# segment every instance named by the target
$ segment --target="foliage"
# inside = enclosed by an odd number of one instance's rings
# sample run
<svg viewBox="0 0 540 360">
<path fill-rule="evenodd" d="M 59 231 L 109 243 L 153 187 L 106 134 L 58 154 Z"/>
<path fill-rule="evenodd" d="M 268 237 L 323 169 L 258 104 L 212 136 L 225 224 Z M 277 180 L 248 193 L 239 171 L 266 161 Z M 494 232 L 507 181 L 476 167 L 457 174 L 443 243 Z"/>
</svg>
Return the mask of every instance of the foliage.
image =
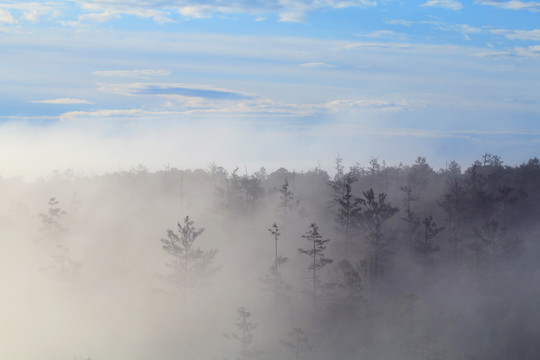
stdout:
<svg viewBox="0 0 540 360">
<path fill-rule="evenodd" d="M 62 228 L 60 221 L 62 217 L 66 215 L 66 212 L 59 207 L 59 201 L 55 197 L 51 197 L 48 203 L 48 209 L 47 213 L 40 213 L 39 215 L 40 219 L 46 230 L 50 231 L 57 230 L 61 230 Z"/>
<path fill-rule="evenodd" d="M 202 250 L 198 247 L 194 247 L 197 239 L 203 232 L 204 228 L 196 229 L 193 220 L 186 216 L 183 224 L 177 223 L 178 231 L 177 233 L 172 230 L 167 230 L 167 237 L 161 239 L 163 250 L 173 258 L 168 264 L 172 269 L 172 274 L 168 277 L 186 294 L 192 288 L 197 286 L 204 282 L 214 273 L 216 269 L 211 267 L 215 257 L 217 250 Z"/>
<path fill-rule="evenodd" d="M 278 255 L 278 240 L 280 235 L 279 229 L 276 223 L 273 223 L 272 227 L 267 230 L 271 233 L 274 240 L 274 246 L 275 252 L 274 263 L 266 274 L 262 281 L 267 285 L 271 287 L 276 301 L 276 304 L 285 299 L 287 295 L 287 293 L 291 290 L 291 286 L 286 283 L 281 274 L 279 268 L 288 261 L 288 258 L 280 255 Z"/>
<path fill-rule="evenodd" d="M 325 256 L 324 251 L 326 248 L 326 244 L 331 240 L 327 239 L 323 239 L 322 235 L 319 234 L 319 228 L 316 223 L 312 223 L 308 228 L 310 229 L 303 235 L 301 237 L 309 241 L 312 245 L 312 247 L 305 249 L 298 248 L 299 254 L 304 254 L 311 257 L 312 261 L 308 268 L 312 273 L 312 292 L 313 302 L 316 303 L 318 298 L 317 287 L 319 280 L 317 272 L 325 266 L 333 262 L 333 260 Z"/>
<path fill-rule="evenodd" d="M 310 350 L 313 346 L 309 342 L 308 337 L 305 331 L 301 328 L 296 327 L 289 331 L 287 340 L 283 340 L 281 341 L 284 347 L 288 350 L 295 355 L 295 360 L 299 360 L 301 354 Z"/>
<path fill-rule="evenodd" d="M 242 306 L 237 311 L 237 321 L 235 324 L 238 331 L 227 334 L 223 334 L 226 338 L 238 341 L 240 344 L 241 348 L 239 352 L 240 358 L 241 360 L 245 360 L 251 358 L 256 357 L 259 353 L 255 351 L 250 348 L 254 338 L 253 331 L 257 328 L 257 324 L 250 321 L 251 313 Z"/>
</svg>

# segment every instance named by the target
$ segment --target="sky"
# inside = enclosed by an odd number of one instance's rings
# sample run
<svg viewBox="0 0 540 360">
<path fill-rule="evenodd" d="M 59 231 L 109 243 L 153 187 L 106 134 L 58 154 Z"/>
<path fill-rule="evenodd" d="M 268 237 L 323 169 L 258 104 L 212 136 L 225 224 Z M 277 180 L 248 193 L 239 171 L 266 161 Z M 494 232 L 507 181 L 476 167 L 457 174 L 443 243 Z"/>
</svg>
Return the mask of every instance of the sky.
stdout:
<svg viewBox="0 0 540 360">
<path fill-rule="evenodd" d="M 238 166 L 252 172 L 264 165 L 270 171 L 283 167 L 304 171 L 318 167 L 331 170 L 337 156 L 343 157 L 345 165 L 366 164 L 373 157 L 392 165 L 413 163 L 417 156 L 424 156 L 436 170 L 455 160 L 465 168 L 486 152 L 499 155 L 507 165 L 516 165 L 540 154 L 540 1 L 453 0 L 402 1 L 396 0 L 145 0 L 0 1 L 0 176 L 33 177 L 68 168 L 86 174 L 127 170 L 140 164 L 154 171 L 167 166 L 182 168 L 205 168 L 213 162 L 231 169 Z"/>
</svg>

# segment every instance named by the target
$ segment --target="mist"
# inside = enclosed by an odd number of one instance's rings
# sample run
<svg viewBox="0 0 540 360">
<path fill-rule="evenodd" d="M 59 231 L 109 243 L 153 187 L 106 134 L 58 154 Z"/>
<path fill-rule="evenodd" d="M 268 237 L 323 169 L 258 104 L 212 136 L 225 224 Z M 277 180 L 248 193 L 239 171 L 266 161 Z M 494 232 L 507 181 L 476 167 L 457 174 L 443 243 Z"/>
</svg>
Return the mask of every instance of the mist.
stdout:
<svg viewBox="0 0 540 360">
<path fill-rule="evenodd" d="M 391 166 L 376 157 L 363 164 L 348 158 L 349 166 L 339 157 L 330 168 L 313 167 L 306 170 L 227 167 L 213 161 L 204 167 L 148 169 L 142 165 L 113 171 L 89 173 L 66 170 L 45 173 L 26 179 L 3 175 L 0 181 L 1 272 L 0 327 L 0 357 L 11 359 L 305 359 L 538 359 L 540 273 L 538 235 L 540 166 L 536 157 L 517 165 L 508 167 L 499 156 L 486 153 L 463 169 L 456 161 L 436 171 L 423 156 L 406 165 Z M 77 155 L 76 138 L 71 145 L 63 143 L 67 158 Z"/>
</svg>

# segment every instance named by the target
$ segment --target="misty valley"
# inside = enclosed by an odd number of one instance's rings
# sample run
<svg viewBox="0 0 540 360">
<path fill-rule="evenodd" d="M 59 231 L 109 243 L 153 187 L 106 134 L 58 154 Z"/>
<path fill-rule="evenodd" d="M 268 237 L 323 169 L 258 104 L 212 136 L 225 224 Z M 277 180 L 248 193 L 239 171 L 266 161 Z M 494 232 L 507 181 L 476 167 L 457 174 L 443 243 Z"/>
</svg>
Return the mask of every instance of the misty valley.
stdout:
<svg viewBox="0 0 540 360">
<path fill-rule="evenodd" d="M 540 359 L 540 161 L 535 157 L 516 166 L 507 166 L 499 156 L 486 153 L 471 165 L 462 167 L 453 160 L 443 169 L 433 169 L 423 156 L 408 164 L 390 166 L 375 157 L 367 164 L 346 165 L 338 156 L 333 169 L 250 171 L 246 168 L 228 169 L 213 163 L 204 169 L 184 170 L 168 167 L 153 172 L 141 165 L 130 170 L 90 175 L 60 170 L 34 180 L 0 177 L 0 288 L 0 359 L 116 360 L 171 359 L 349 360 Z"/>
</svg>

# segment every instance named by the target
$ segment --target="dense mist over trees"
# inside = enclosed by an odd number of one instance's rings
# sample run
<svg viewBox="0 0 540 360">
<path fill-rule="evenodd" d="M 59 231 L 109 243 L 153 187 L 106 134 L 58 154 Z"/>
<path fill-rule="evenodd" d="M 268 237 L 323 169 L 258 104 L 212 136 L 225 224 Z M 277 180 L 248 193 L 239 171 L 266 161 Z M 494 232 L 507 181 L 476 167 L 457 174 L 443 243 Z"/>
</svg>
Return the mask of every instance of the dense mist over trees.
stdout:
<svg viewBox="0 0 540 360">
<path fill-rule="evenodd" d="M 0 178 L 0 261 L 2 265 L 0 311 L 1 358 L 12 359 L 296 359 L 540 359 L 540 161 L 535 157 L 518 166 L 506 166 L 499 156 L 485 154 L 467 168 L 451 161 L 445 169 L 433 169 L 423 156 L 410 165 L 388 166 L 374 157 L 367 165 L 357 164 L 347 168 L 338 157 L 335 169 L 298 172 L 282 169 L 269 173 L 263 168 L 253 173 L 211 164 L 205 169 L 181 170 L 170 167 L 153 173 L 140 166 L 130 171 L 83 177 L 66 170 L 32 182 Z"/>
</svg>

